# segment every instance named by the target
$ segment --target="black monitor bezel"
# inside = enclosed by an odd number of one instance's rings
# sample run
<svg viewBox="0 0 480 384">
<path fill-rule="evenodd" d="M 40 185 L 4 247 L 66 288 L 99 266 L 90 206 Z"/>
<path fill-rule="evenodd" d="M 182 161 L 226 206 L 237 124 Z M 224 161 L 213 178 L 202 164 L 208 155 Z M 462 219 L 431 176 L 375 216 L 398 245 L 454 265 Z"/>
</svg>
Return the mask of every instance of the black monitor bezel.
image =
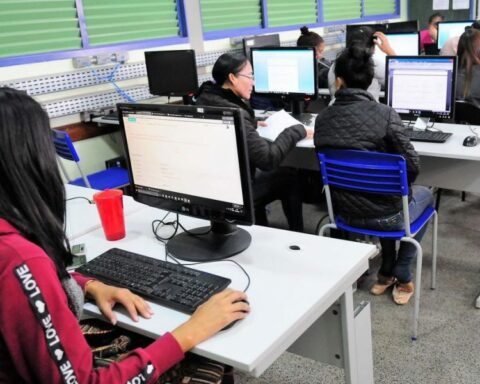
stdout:
<svg viewBox="0 0 480 384">
<path fill-rule="evenodd" d="M 280 47 L 280 38 L 279 34 L 269 34 L 267 35 L 258 35 L 250 36 L 242 38 L 243 49 L 244 55 L 249 59 L 250 63 L 252 59 L 251 54 L 251 48 L 270 47 Z M 255 43 L 253 46 L 247 46 L 247 41 L 252 40 L 250 39 L 254 39 Z M 264 40 L 268 40 L 274 38 L 276 42 L 272 43 L 271 41 L 261 41 Z"/>
<path fill-rule="evenodd" d="M 170 104 L 133 104 L 121 103 L 117 105 L 120 127 L 129 175 L 130 183 L 130 189 L 134 200 L 147 205 L 177 213 L 206 220 L 227 222 L 229 224 L 235 224 L 250 225 L 254 224 L 254 214 L 253 195 L 251 185 L 250 167 L 244 126 L 239 108 L 195 106 L 189 106 Z M 157 112 L 172 115 L 187 115 L 197 113 L 198 110 L 203 110 L 202 114 L 223 114 L 227 116 L 233 116 L 236 134 L 236 139 L 239 162 L 242 191 L 244 202 L 243 215 L 237 215 L 227 211 L 218 212 L 214 208 L 208 211 L 197 208 L 201 205 L 194 201 L 190 204 L 198 209 L 193 210 L 191 209 L 186 211 L 181 209 L 183 203 L 179 201 L 175 202 L 157 197 L 154 198 L 138 191 L 135 185 L 135 180 L 132 170 L 125 128 L 123 120 L 124 112 L 128 113 L 137 112 Z M 182 195 L 171 191 L 166 191 L 178 196 Z M 200 211 L 208 213 L 199 215 Z"/>
<path fill-rule="evenodd" d="M 417 55 L 420 55 L 421 52 L 420 47 L 420 42 L 421 40 L 419 31 L 413 32 L 388 32 L 388 30 L 385 34 L 385 35 L 387 38 L 392 35 L 405 35 L 412 34 L 410 35 L 416 34 L 417 36 Z M 392 46 L 392 47 L 395 51 L 395 47 Z"/>
<path fill-rule="evenodd" d="M 406 20 L 408 21 L 392 22 L 387 23 L 386 33 L 404 33 L 419 32 L 419 25 L 418 20 Z M 405 30 L 401 30 L 401 31 L 396 30 L 395 31 L 396 27 L 405 28 Z M 392 27 L 390 26 L 394 26 L 394 30 L 391 32 L 388 30 Z"/>
<path fill-rule="evenodd" d="M 385 103 L 392 108 L 390 101 L 390 81 L 389 77 L 390 59 L 414 59 L 414 60 L 431 59 L 438 60 L 453 59 L 452 89 L 450 101 L 451 103 L 451 110 L 448 116 L 431 111 L 419 110 L 410 110 L 409 113 L 403 113 L 397 112 L 403 120 L 412 120 L 412 118 L 423 117 L 433 118 L 437 120 L 450 120 L 454 118 L 455 109 L 456 89 L 457 61 L 457 56 L 420 55 L 416 56 L 387 56 L 385 64 Z"/>
<path fill-rule="evenodd" d="M 346 25 L 345 34 L 345 40 L 346 44 L 349 40 L 348 41 L 348 36 L 351 31 L 352 30 L 364 27 L 368 27 L 372 29 L 375 32 L 379 31 L 385 33 L 386 31 L 386 25 L 388 24 L 382 24 L 378 23 L 376 24 L 348 24 Z"/>
<path fill-rule="evenodd" d="M 312 53 L 312 64 L 314 72 L 314 92 L 311 94 L 307 93 L 283 92 L 257 92 L 254 85 L 253 92 L 254 94 L 259 96 L 274 97 L 283 97 L 287 98 L 291 100 L 295 100 L 316 99 L 318 96 L 318 68 L 317 64 L 315 48 L 313 47 L 255 47 L 251 49 L 252 58 L 251 63 L 254 74 L 255 72 L 255 68 L 253 60 L 253 51 L 276 51 L 281 50 L 288 51 L 286 50 L 311 51 Z"/>
<path fill-rule="evenodd" d="M 465 28 L 472 25 L 475 21 L 476 20 L 453 20 L 449 21 L 442 21 L 438 23 L 437 38 L 437 47 L 439 51 L 444 47 L 442 47 L 439 46 L 440 28 L 441 25 L 439 24 L 445 24 L 464 23 L 469 23 L 469 25 L 465 26 Z"/>
<path fill-rule="evenodd" d="M 198 88 L 198 75 L 195 52 L 193 49 L 185 49 L 183 50 L 169 50 L 147 51 L 144 52 L 145 61 L 149 90 L 152 95 L 161 96 L 176 96 L 180 97 L 192 95 Z M 188 57 L 193 58 L 192 65 L 190 69 L 193 76 L 192 89 L 173 90 L 173 91 L 164 90 L 159 91 L 154 85 L 154 79 L 156 78 L 157 74 L 156 70 L 153 65 L 149 65 L 150 57 L 155 55 L 159 55 L 186 54 L 182 62 Z M 174 79 L 181 75 L 177 72 L 173 72 L 165 77 L 169 79 Z"/>
</svg>

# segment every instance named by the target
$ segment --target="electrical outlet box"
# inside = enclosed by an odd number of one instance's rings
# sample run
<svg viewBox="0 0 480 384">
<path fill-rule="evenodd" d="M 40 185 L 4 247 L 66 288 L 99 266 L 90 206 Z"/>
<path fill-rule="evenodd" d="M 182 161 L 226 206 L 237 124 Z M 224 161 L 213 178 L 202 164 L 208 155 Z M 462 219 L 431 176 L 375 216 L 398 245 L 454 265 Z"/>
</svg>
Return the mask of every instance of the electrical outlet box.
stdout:
<svg viewBox="0 0 480 384">
<path fill-rule="evenodd" d="M 88 67 L 92 65 L 104 65 L 114 63 L 122 63 L 122 64 L 126 62 L 128 58 L 128 52 L 116 51 L 118 52 L 106 52 L 91 56 L 84 56 L 73 58 L 73 66 L 76 68 L 81 68 Z"/>
<path fill-rule="evenodd" d="M 72 59 L 74 68 L 83 68 L 92 65 L 92 58 L 89 56 L 83 56 L 79 57 L 75 57 Z"/>
</svg>

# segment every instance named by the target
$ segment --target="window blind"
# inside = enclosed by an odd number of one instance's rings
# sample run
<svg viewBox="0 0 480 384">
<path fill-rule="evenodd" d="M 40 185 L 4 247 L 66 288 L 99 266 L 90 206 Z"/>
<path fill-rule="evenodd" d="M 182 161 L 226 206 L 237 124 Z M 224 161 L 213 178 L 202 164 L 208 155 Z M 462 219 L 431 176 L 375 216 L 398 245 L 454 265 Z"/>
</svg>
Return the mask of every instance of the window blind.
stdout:
<svg viewBox="0 0 480 384">
<path fill-rule="evenodd" d="M 201 0 L 201 15 L 203 28 L 204 32 L 208 32 L 212 31 L 230 29 L 250 27 L 260 27 L 262 23 L 261 5 L 259 0 Z"/>
<path fill-rule="evenodd" d="M 268 26 L 272 27 L 305 24 L 315 24 L 317 21 L 317 0 L 268 0 L 267 4 L 268 14 Z"/>
<path fill-rule="evenodd" d="M 386 14 L 394 14 L 396 10 L 396 4 L 395 0 L 365 0 L 364 11 L 365 16 L 377 15 Z"/>
<path fill-rule="evenodd" d="M 0 57 L 13 56 L 81 48 L 81 38 L 76 13 L 75 2 L 71 0 L 0 0 Z"/>
<path fill-rule="evenodd" d="M 178 19 L 175 0 L 95 0 L 83 0 L 85 19 L 90 46 L 150 39 L 178 36 L 180 32 L 178 24 Z"/>
<path fill-rule="evenodd" d="M 361 16 L 361 0 L 323 0 L 323 21 L 327 22 L 340 20 L 359 19 Z"/>
</svg>

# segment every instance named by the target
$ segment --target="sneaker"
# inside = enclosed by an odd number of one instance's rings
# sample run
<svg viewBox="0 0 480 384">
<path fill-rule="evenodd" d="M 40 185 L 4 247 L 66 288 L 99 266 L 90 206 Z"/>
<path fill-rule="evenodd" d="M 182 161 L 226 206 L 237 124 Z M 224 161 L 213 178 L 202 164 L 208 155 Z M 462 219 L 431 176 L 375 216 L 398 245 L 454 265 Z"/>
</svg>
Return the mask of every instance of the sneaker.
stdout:
<svg viewBox="0 0 480 384">
<path fill-rule="evenodd" d="M 403 305 L 407 304 L 414 292 L 414 286 L 413 282 L 403 284 L 401 283 L 396 284 L 393 289 L 392 296 L 393 294 L 393 300 L 394 300 L 396 304 Z"/>
<path fill-rule="evenodd" d="M 374 295 L 380 295 L 384 294 L 386 290 L 397 282 L 396 278 L 392 276 L 393 277 L 387 277 L 380 275 L 378 275 L 378 277 L 377 281 L 372 287 L 369 292 L 373 294 Z"/>
</svg>

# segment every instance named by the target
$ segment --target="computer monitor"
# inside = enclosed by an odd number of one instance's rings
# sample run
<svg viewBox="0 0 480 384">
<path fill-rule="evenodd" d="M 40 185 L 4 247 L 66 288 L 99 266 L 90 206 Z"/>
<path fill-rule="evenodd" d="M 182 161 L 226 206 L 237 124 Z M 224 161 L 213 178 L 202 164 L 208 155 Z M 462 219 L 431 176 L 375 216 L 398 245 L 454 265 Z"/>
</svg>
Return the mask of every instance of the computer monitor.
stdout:
<svg viewBox="0 0 480 384">
<path fill-rule="evenodd" d="M 236 224 L 252 225 L 254 221 L 249 165 L 244 129 L 239 110 L 234 108 L 200 107 L 196 106 L 139 104 L 117 104 L 134 200 L 162 209 L 211 221 L 211 226 L 193 229 L 176 235 L 167 242 L 166 247 L 168 252 L 175 257 L 183 260 L 198 261 L 218 260 L 237 254 L 250 246 L 251 238 L 248 232 L 236 226 Z"/>
<path fill-rule="evenodd" d="M 389 33 L 403 33 L 416 32 L 419 30 L 418 25 L 418 20 L 411 20 L 409 21 L 395 22 L 391 22 L 386 24 L 386 32 Z"/>
<path fill-rule="evenodd" d="M 450 56 L 387 56 L 386 67 L 386 103 L 397 111 L 403 119 L 411 119 L 417 116 L 416 128 L 425 128 L 430 118 L 443 119 L 453 119 L 455 95 L 456 63 L 456 57 Z"/>
<path fill-rule="evenodd" d="M 365 27 L 371 28 L 374 32 L 379 31 L 385 33 L 386 31 L 386 24 L 353 24 L 349 25 L 346 25 L 346 36 L 345 36 L 347 44 L 350 40 L 352 31 L 356 29 L 357 29 Z"/>
<path fill-rule="evenodd" d="M 301 112 L 300 102 L 307 98 L 316 98 L 318 94 L 317 77 L 317 64 L 315 56 L 315 49 L 312 47 L 278 47 L 276 48 L 252 48 L 252 65 L 255 78 L 254 92 L 259 95 L 272 96 L 282 96 L 292 103 L 292 112 L 296 114 Z"/>
<path fill-rule="evenodd" d="M 194 50 L 170 50 L 166 51 L 149 51 L 145 52 L 145 61 L 150 92 L 151 94 L 159 96 L 181 96 L 184 100 L 184 104 L 190 104 L 191 97 L 198 88 L 198 84 L 197 69 Z"/>
<path fill-rule="evenodd" d="M 258 35 L 254 36 L 246 37 L 242 39 L 243 43 L 243 48 L 245 56 L 251 61 L 251 48 L 268 47 L 276 47 L 280 46 L 280 39 L 279 34 L 272 34 L 270 35 Z"/>
<path fill-rule="evenodd" d="M 440 51 L 448 39 L 455 36 L 459 36 L 464 33 L 466 27 L 470 27 L 474 21 L 472 20 L 465 20 L 461 21 L 438 22 L 438 33 L 437 46 Z"/>
<path fill-rule="evenodd" d="M 420 41 L 419 32 L 399 33 L 391 33 L 389 32 L 385 34 L 388 39 L 390 44 L 398 56 L 402 56 L 419 55 L 420 51 Z"/>
</svg>

